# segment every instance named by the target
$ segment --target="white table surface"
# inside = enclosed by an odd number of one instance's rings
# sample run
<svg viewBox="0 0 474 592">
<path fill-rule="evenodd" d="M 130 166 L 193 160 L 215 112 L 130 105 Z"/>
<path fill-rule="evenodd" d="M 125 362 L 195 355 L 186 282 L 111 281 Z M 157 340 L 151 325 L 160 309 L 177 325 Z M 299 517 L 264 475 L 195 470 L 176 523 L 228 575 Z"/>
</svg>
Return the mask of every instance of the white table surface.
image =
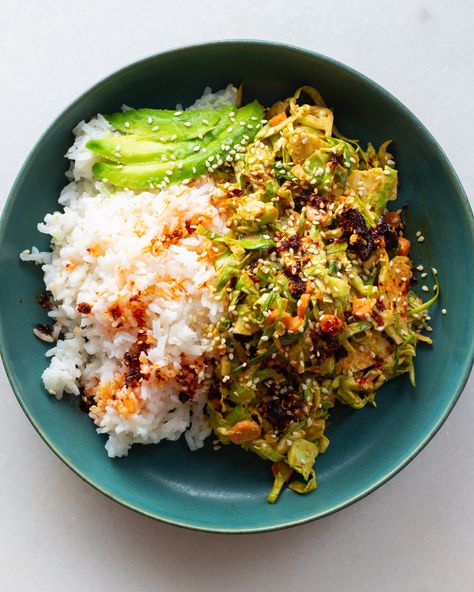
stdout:
<svg viewBox="0 0 474 592">
<path fill-rule="evenodd" d="M 15 400 L 2 368 L 0 430 L 2 446 L 0 481 L 0 590 L 4 592 L 112 591 L 117 592 L 164 590 L 180 591 L 307 590 L 366 592 L 469 592 L 474 590 L 474 459 L 474 382 L 472 378 L 455 410 L 434 440 L 400 475 L 356 505 L 318 522 L 280 532 L 245 536 L 229 536 L 192 532 L 155 522 L 113 503 L 80 480 L 53 455 L 32 428 Z M 0 127 L 1 131 L 0 196 L 3 201 L 34 140 L 63 108 L 85 89 L 123 65 L 162 50 L 189 43 L 224 38 L 264 38 L 304 46 L 340 60 L 368 75 L 401 99 L 430 129 L 449 156 L 469 195 L 474 189 L 472 137 L 474 8 L 472 0 L 352 1 L 348 0 L 268 1 L 246 0 L 102 1 L 4 0 L 0 12 Z"/>
</svg>

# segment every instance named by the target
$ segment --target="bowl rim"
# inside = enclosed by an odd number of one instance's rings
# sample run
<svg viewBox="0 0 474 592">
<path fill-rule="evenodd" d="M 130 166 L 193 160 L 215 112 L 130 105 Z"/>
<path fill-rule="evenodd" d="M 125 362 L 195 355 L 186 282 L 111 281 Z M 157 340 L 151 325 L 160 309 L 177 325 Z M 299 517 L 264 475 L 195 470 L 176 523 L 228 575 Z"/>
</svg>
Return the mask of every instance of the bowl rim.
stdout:
<svg viewBox="0 0 474 592">
<path fill-rule="evenodd" d="M 257 39 L 221 39 L 170 48 L 138 60 L 116 70 L 98 81 L 83 92 L 63 109 L 37 139 L 16 176 L 4 206 L 0 221 L 0 246 L 4 242 L 7 226 L 7 221 L 13 208 L 18 189 L 30 167 L 32 159 L 39 147 L 59 124 L 59 120 L 77 105 L 89 94 L 123 73 L 141 66 L 158 58 L 206 47 L 217 49 L 223 45 L 233 45 L 240 47 L 251 45 L 282 50 L 316 59 L 326 63 L 345 73 L 355 77 L 373 88 L 386 99 L 397 107 L 414 125 L 417 131 L 428 139 L 439 156 L 442 164 L 443 171 L 451 180 L 469 225 L 472 237 L 474 237 L 474 215 L 463 187 L 447 156 L 439 144 L 422 122 L 397 98 L 379 84 L 357 70 L 329 56 L 291 44 Z M 397 465 L 367 486 L 364 490 L 333 506 L 324 511 L 316 511 L 303 518 L 288 521 L 282 520 L 268 525 L 257 527 L 233 528 L 198 525 L 186 520 L 172 519 L 142 508 L 137 504 L 124 499 L 96 481 L 75 465 L 74 461 L 68 458 L 41 428 L 33 415 L 29 410 L 28 405 L 14 376 L 13 367 L 4 346 L 4 325 L 0 314 L 0 353 L 6 374 L 15 396 L 28 419 L 41 438 L 58 458 L 84 481 L 112 500 L 138 513 L 168 524 L 197 531 L 226 534 L 249 534 L 279 530 L 307 523 L 328 516 L 345 508 L 366 497 L 395 476 L 419 454 L 441 428 L 456 404 L 469 378 L 474 361 L 474 342 L 471 342 L 470 351 L 466 357 L 466 365 L 449 403 L 425 438 Z"/>
</svg>

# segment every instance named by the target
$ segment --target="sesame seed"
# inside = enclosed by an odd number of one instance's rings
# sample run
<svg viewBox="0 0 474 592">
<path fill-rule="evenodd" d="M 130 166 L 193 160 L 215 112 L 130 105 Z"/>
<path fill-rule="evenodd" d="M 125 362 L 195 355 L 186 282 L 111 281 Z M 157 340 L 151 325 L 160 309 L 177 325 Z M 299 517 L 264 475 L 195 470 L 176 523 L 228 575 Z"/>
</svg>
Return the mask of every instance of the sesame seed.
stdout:
<svg viewBox="0 0 474 592">
<path fill-rule="evenodd" d="M 191 125 L 191 123 L 189 122 L 184 122 L 184 124 L 186 127 L 190 127 Z"/>
<path fill-rule="evenodd" d="M 423 284 L 422 289 L 424 292 L 428 292 L 429 290 L 428 286 L 424 285 Z"/>
<path fill-rule="evenodd" d="M 444 307 L 441 311 L 442 314 L 445 315 L 447 314 L 447 311 Z"/>
<path fill-rule="evenodd" d="M 433 328 L 432 327 L 428 325 L 427 327 L 426 325 L 426 329 L 428 332 L 432 332 L 433 330 Z"/>
<path fill-rule="evenodd" d="M 395 161 L 391 160 L 393 159 L 388 159 L 390 160 L 387 160 L 387 164 L 390 166 L 391 166 L 395 165 Z"/>
<path fill-rule="evenodd" d="M 420 236 L 417 238 L 417 242 L 421 243 L 424 242 L 425 238 L 424 240 L 424 236 Z"/>
<path fill-rule="evenodd" d="M 124 122 L 126 123 L 124 124 L 126 128 L 129 128 L 130 127 L 130 123 L 127 121 L 128 122 Z"/>
<path fill-rule="evenodd" d="M 416 233 L 416 237 L 418 237 L 422 235 L 422 233 L 419 229 Z"/>
<path fill-rule="evenodd" d="M 196 152 L 198 152 L 200 150 L 200 146 L 198 145 L 197 145 L 193 147 L 193 151 Z"/>
<path fill-rule="evenodd" d="M 176 111 L 174 114 L 175 117 L 179 116 L 184 112 L 182 111 Z"/>
<path fill-rule="evenodd" d="M 388 176 L 389 175 L 392 173 L 388 170 L 386 168 L 383 172 L 383 174 Z"/>
<path fill-rule="evenodd" d="M 424 268 L 423 265 L 419 265 L 415 268 L 419 271 L 423 271 Z"/>
<path fill-rule="evenodd" d="M 173 173 L 174 172 L 170 169 L 165 171 L 166 175 L 172 175 Z"/>
<path fill-rule="evenodd" d="M 433 274 L 437 275 L 438 272 L 436 268 L 432 268 L 432 270 Z"/>
<path fill-rule="evenodd" d="M 151 117 L 148 117 L 147 122 L 149 124 L 151 124 L 153 121 Z"/>
<path fill-rule="evenodd" d="M 158 131 L 159 127 L 160 126 L 156 126 L 156 125 L 152 127 L 152 131 Z"/>
<path fill-rule="evenodd" d="M 423 278 L 426 278 L 428 274 L 425 272 L 421 274 L 422 279 Z"/>
</svg>

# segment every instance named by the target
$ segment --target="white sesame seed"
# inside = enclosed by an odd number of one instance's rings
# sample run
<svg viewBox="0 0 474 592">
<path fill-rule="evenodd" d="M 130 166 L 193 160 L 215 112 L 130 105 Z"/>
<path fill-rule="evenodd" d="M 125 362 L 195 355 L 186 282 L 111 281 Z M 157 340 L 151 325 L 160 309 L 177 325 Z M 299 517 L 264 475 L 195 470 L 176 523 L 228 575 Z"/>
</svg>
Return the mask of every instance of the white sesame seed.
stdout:
<svg viewBox="0 0 474 592">
<path fill-rule="evenodd" d="M 175 117 L 179 116 L 184 112 L 182 111 L 176 111 L 174 114 Z"/>
<path fill-rule="evenodd" d="M 422 279 L 423 278 L 426 278 L 428 274 L 425 272 L 421 274 Z"/>
<path fill-rule="evenodd" d="M 423 284 L 422 289 L 424 292 L 428 292 L 429 290 L 428 286 L 424 285 Z"/>
<path fill-rule="evenodd" d="M 441 311 L 442 314 L 445 315 L 447 314 L 447 311 L 444 307 Z"/>
<path fill-rule="evenodd" d="M 436 268 L 432 268 L 432 270 L 433 274 L 437 275 L 438 272 Z"/>
<path fill-rule="evenodd" d="M 386 168 L 383 172 L 383 174 L 388 176 L 389 175 L 392 173 L 388 170 Z"/>
<path fill-rule="evenodd" d="M 149 124 L 151 124 L 153 121 L 151 117 L 148 117 L 147 122 Z"/>
<path fill-rule="evenodd" d="M 184 122 L 184 125 L 187 127 L 191 127 L 191 123 L 189 122 Z"/>
<path fill-rule="evenodd" d="M 423 265 L 419 265 L 415 268 L 419 271 L 423 271 L 424 268 Z"/>
<path fill-rule="evenodd" d="M 156 126 L 156 125 L 152 127 L 152 131 L 158 131 L 159 127 L 160 126 Z"/>
<path fill-rule="evenodd" d="M 200 150 L 200 146 L 198 145 L 197 145 L 193 147 L 193 151 L 196 152 L 198 152 Z"/>
<path fill-rule="evenodd" d="M 395 165 L 395 161 L 391 160 L 393 159 L 388 159 L 390 160 L 387 160 L 387 164 L 390 166 L 391 166 Z"/>
<path fill-rule="evenodd" d="M 424 240 L 424 236 L 420 236 L 417 238 L 417 242 L 424 242 L 425 238 Z"/>
<path fill-rule="evenodd" d="M 128 122 L 124 122 L 126 123 L 124 124 L 126 128 L 129 128 L 130 127 L 130 123 L 127 121 Z"/>
<path fill-rule="evenodd" d="M 422 233 L 419 229 L 416 233 L 416 237 L 418 237 L 422 235 Z"/>
</svg>

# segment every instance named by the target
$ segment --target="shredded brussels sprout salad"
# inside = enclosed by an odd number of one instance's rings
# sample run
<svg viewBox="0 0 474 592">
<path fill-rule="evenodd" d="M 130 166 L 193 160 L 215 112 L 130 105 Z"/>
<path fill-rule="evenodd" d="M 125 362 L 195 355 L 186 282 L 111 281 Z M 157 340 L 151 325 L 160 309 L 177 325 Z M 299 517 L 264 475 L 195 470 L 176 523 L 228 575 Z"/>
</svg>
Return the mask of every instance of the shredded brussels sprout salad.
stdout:
<svg viewBox="0 0 474 592">
<path fill-rule="evenodd" d="M 229 232 L 218 236 L 202 226 L 197 229 L 215 253 L 216 293 L 226 305 L 226 313 L 214 331 L 216 368 L 207 406 L 213 431 L 222 444 L 235 444 L 271 462 L 274 483 L 267 500 L 275 503 L 284 485 L 301 494 L 316 489 L 315 459 L 329 447 L 325 429 L 336 401 L 356 409 L 375 404 L 376 393 L 384 383 L 405 373 L 415 385 L 414 364 L 417 342 L 432 343 L 426 335 L 428 309 L 440 293 L 435 273 L 434 297 L 425 302 L 411 290 L 413 267 L 400 210 L 387 208 L 397 197 L 398 174 L 386 141 L 377 151 L 370 143 L 365 151 L 357 141 L 344 138 L 334 126 L 333 114 L 315 88 L 304 86 L 290 98 L 276 103 L 264 112 L 257 101 L 237 110 L 223 109 L 221 114 L 193 111 L 179 129 L 155 119 L 167 135 L 162 141 L 174 141 L 183 165 L 167 173 L 169 165 L 136 163 L 157 148 L 160 138 L 110 138 L 89 147 L 101 155 L 116 154 L 116 142 L 122 144 L 121 158 L 132 153 L 118 164 L 101 162 L 96 165 L 95 175 L 120 186 L 143 187 L 190 180 L 208 171 L 223 190 L 221 198 Z M 238 149 L 231 158 L 219 153 L 227 129 Z M 152 111 L 135 115 L 128 133 L 138 134 L 144 119 L 156 118 Z M 195 142 L 210 149 L 205 158 L 193 146 Z M 231 129 L 236 117 L 248 124 Z"/>
</svg>

